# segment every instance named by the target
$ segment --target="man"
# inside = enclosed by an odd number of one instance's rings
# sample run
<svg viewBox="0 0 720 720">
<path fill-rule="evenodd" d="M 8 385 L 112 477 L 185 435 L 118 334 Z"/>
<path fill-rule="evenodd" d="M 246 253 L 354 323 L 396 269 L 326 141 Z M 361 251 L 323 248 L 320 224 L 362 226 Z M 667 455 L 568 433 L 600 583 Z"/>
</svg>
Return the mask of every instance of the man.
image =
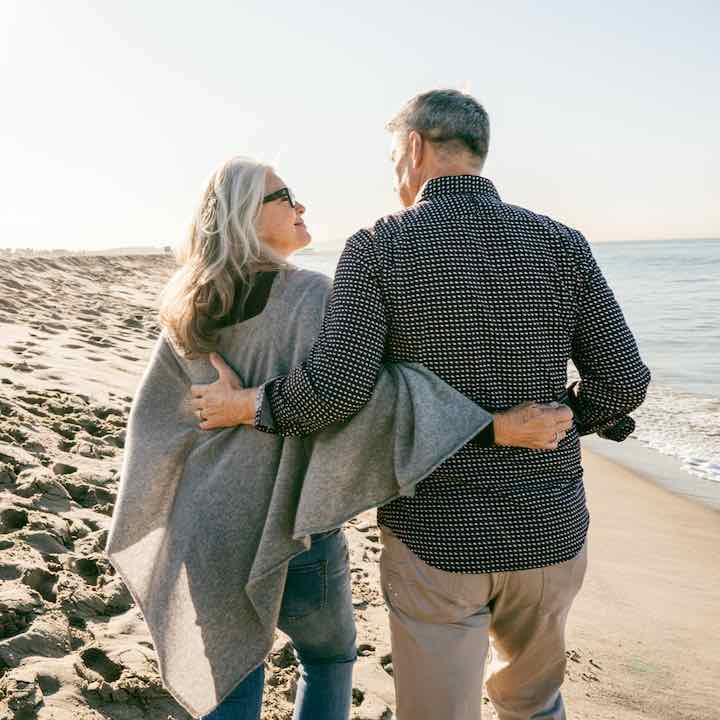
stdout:
<svg viewBox="0 0 720 720">
<path fill-rule="evenodd" d="M 269 432 L 307 434 L 355 414 L 370 397 L 381 362 L 406 361 L 421 363 L 484 408 L 497 413 L 495 444 L 470 442 L 419 485 L 415 497 L 402 497 L 377 511 L 384 543 L 380 578 L 389 609 L 398 720 L 460 720 L 480 718 L 485 657 L 493 645 L 486 688 L 501 720 L 565 717 L 560 688 L 565 673 L 565 620 L 585 574 L 588 515 L 583 487 L 579 435 L 593 433 L 622 441 L 635 427 L 628 414 L 642 403 L 650 378 L 618 305 L 581 233 L 548 218 L 502 202 L 492 182 L 480 175 L 488 151 L 489 123 L 484 108 L 471 96 L 448 89 L 419 94 L 389 123 L 394 147 L 392 155 L 400 198 L 406 209 L 352 235 L 340 259 L 322 331 L 305 363 L 258 389 L 236 390 L 226 404 L 239 420 Z M 548 403 L 566 398 L 575 413 L 575 426 L 566 434 L 556 432 L 545 450 L 509 447 L 501 440 L 504 410 L 528 401 Z M 201 427 L 214 427 L 218 423 L 217 395 L 193 387 L 196 410 L 209 419 Z M 582 380 L 566 390 L 568 359 L 575 363 Z"/>
</svg>

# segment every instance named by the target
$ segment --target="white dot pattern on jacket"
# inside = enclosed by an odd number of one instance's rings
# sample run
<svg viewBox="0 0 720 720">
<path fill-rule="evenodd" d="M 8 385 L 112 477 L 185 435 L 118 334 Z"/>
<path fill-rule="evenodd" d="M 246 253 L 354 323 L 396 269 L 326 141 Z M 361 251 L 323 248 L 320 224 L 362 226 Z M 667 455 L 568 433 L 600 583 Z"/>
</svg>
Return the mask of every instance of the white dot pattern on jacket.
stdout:
<svg viewBox="0 0 720 720">
<path fill-rule="evenodd" d="M 566 390 L 568 360 L 573 359 L 582 380 L 570 392 L 577 423 L 554 451 L 468 444 L 418 485 L 415 497 L 402 497 L 379 509 L 377 518 L 427 564 L 450 572 L 477 573 L 519 570 L 556 564 L 574 557 L 583 545 L 589 522 L 584 490 L 579 435 L 595 432 L 622 441 L 635 427 L 628 414 L 642 403 L 650 377 L 622 313 L 582 234 L 549 218 L 502 202 L 490 180 L 477 176 L 451 176 L 428 180 L 415 205 L 354 234 L 348 241 L 338 265 L 322 330 L 307 360 L 284 376 L 265 384 L 275 426 L 258 428 L 288 434 L 307 434 L 355 414 L 370 397 L 381 362 L 406 361 L 420 363 L 487 410 L 497 412 L 530 400 L 546 402 L 562 398 Z"/>
</svg>

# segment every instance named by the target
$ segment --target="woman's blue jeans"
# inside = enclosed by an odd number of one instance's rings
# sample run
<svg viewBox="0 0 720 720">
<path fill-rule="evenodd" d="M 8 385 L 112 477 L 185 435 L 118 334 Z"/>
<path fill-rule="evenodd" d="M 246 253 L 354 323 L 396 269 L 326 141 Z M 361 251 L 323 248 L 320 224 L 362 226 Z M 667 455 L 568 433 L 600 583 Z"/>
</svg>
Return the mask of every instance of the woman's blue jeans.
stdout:
<svg viewBox="0 0 720 720">
<path fill-rule="evenodd" d="M 348 720 L 350 712 L 352 691 L 352 673 L 357 654 L 347 543 L 341 529 L 313 536 L 311 548 L 290 561 L 278 626 L 292 640 L 300 665 L 300 669 L 293 720 Z M 248 675 L 205 720 L 260 720 L 264 679 L 264 665 L 260 666 Z"/>
</svg>

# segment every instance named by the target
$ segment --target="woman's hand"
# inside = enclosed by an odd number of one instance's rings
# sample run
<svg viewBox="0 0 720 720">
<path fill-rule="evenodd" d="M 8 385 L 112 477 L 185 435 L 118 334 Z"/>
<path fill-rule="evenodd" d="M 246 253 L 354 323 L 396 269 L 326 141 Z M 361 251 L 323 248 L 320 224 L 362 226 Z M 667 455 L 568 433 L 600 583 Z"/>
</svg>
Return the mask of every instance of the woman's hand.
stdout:
<svg viewBox="0 0 720 720">
<path fill-rule="evenodd" d="M 558 403 L 542 404 L 531 402 L 526 402 L 507 411 L 494 415 L 493 424 L 496 445 L 552 450 L 557 448 L 560 441 L 565 437 L 567 432 L 573 426 L 573 412 L 566 406 Z"/>
<path fill-rule="evenodd" d="M 199 427 L 203 430 L 208 430 L 245 424 L 254 424 L 256 389 L 244 389 L 238 376 L 218 353 L 210 353 L 209 360 L 218 373 L 218 378 L 214 383 L 203 385 L 191 385 L 192 405 L 200 423 Z"/>
</svg>

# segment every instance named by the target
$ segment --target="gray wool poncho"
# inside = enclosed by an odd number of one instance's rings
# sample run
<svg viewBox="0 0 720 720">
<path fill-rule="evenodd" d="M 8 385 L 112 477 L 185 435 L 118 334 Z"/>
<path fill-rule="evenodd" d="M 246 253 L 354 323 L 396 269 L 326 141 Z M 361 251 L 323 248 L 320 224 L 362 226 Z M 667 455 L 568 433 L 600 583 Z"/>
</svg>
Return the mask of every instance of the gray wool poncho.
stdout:
<svg viewBox="0 0 720 720">
<path fill-rule="evenodd" d="M 135 396 L 130 415 L 119 490 L 105 553 L 125 582 L 145 619 L 157 651 L 162 681 L 179 703 L 196 718 L 211 712 L 264 659 L 271 648 L 290 559 L 310 547 L 309 534 L 334 528 L 361 512 L 413 491 L 414 486 L 492 421 L 488 413 L 419 364 L 388 364 L 379 375 L 373 397 L 357 415 L 310 437 L 280 437 L 243 426 L 202 432 L 190 405 L 190 385 L 214 382 L 217 373 L 206 358 L 185 360 L 162 333 Z M 271 377 L 285 373 L 307 356 L 320 328 L 331 284 L 327 276 L 294 268 L 279 272 L 261 314 L 221 330 L 218 350 L 247 386 L 258 386 Z"/>
</svg>

